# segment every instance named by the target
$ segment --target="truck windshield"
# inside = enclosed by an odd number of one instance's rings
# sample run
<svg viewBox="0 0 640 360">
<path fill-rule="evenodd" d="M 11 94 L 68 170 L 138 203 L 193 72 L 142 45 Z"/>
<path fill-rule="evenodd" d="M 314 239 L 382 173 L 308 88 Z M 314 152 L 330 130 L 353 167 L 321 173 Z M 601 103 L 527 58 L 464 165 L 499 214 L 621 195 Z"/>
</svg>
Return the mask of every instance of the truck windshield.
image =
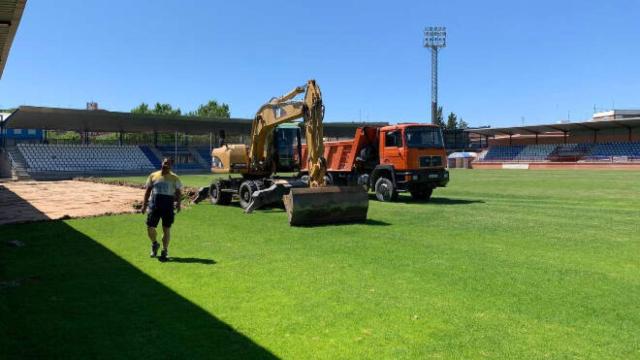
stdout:
<svg viewBox="0 0 640 360">
<path fill-rule="evenodd" d="M 413 148 L 442 148 L 443 144 L 442 135 L 440 129 L 436 127 L 428 127 L 410 127 L 405 130 L 406 143 L 408 147 Z"/>
</svg>

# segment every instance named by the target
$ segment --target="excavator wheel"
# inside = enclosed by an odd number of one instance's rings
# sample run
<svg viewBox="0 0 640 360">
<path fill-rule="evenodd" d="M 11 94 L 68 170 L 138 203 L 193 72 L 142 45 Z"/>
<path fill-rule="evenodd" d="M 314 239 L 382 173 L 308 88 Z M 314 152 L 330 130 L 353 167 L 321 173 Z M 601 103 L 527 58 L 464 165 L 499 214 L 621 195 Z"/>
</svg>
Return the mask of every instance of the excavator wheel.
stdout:
<svg viewBox="0 0 640 360">
<path fill-rule="evenodd" d="M 227 192 L 223 192 L 220 182 L 216 182 L 210 186 L 209 190 L 209 194 L 210 200 L 213 205 L 230 205 L 232 198 L 232 194 Z"/>
<path fill-rule="evenodd" d="M 283 200 L 289 220 L 290 226 L 304 226 L 341 223 L 360 222 L 366 221 L 368 206 L 368 195 L 363 186 L 325 186 L 327 187 L 305 188 L 292 188 L 288 194 L 283 196 Z"/>
<path fill-rule="evenodd" d="M 238 191 L 239 203 L 242 209 L 247 209 L 252 201 L 252 196 L 255 191 L 258 190 L 253 181 L 248 180 L 243 182 L 240 186 Z"/>
</svg>

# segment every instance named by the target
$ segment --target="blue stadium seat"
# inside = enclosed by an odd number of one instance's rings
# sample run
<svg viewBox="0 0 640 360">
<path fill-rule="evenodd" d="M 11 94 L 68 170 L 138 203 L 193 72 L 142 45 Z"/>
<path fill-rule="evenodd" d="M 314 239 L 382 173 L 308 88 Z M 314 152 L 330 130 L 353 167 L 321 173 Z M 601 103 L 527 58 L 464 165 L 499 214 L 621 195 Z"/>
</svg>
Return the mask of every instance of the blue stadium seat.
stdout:
<svg viewBox="0 0 640 360">
<path fill-rule="evenodd" d="M 578 160 L 603 161 L 604 160 L 611 161 L 615 158 L 619 158 L 633 160 L 640 160 L 640 142 L 609 142 L 596 144 L 590 143 L 548 144 L 526 145 L 514 145 L 510 146 L 500 145 L 490 147 L 483 160 L 494 161 L 543 161 L 552 159 L 567 158 L 574 158 Z"/>
<path fill-rule="evenodd" d="M 586 158 L 588 160 L 612 160 L 613 157 L 619 157 L 636 158 L 640 157 L 640 142 L 610 142 L 604 143 L 596 144 Z"/>
<path fill-rule="evenodd" d="M 18 149 L 26 161 L 29 172 L 94 172 L 117 171 L 147 171 L 153 169 L 153 165 L 138 146 L 127 145 L 123 146 L 103 145 L 82 145 L 66 144 L 62 145 L 38 144 L 17 144 Z"/>
<path fill-rule="evenodd" d="M 553 144 L 534 144 L 528 145 L 515 157 L 515 160 L 544 161 L 547 160 L 549 155 L 556 149 L 557 145 Z"/>
<path fill-rule="evenodd" d="M 195 149 L 200 156 L 208 163 L 209 167 L 211 166 L 212 160 L 211 153 L 209 149 L 209 147 L 196 147 Z"/>
<path fill-rule="evenodd" d="M 159 168 L 161 164 L 160 160 L 159 160 L 155 154 L 150 148 L 149 146 L 143 145 L 139 147 L 141 150 L 152 164 L 153 164 L 154 168 Z"/>
<path fill-rule="evenodd" d="M 513 160 L 517 157 L 520 152 L 524 149 L 525 145 L 516 145 L 510 146 L 498 145 L 490 147 L 487 153 L 484 158 L 484 160 L 494 160 L 498 161 Z"/>
</svg>

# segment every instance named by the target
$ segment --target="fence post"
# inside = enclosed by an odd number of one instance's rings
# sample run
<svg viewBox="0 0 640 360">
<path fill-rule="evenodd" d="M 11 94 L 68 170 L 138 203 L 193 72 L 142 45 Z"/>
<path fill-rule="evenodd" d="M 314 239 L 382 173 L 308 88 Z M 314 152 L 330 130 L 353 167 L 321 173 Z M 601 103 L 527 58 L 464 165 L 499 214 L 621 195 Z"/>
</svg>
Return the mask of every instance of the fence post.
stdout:
<svg viewBox="0 0 640 360">
<path fill-rule="evenodd" d="M 178 132 L 176 130 L 174 133 L 174 165 L 177 165 L 177 136 Z"/>
</svg>

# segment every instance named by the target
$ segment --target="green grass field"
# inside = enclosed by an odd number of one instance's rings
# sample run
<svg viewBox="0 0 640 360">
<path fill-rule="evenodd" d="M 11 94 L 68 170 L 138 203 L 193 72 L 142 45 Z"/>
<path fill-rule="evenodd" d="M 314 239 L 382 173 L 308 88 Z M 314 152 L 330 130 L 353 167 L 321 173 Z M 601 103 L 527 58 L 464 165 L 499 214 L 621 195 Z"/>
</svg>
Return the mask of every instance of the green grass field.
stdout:
<svg viewBox="0 0 640 360">
<path fill-rule="evenodd" d="M 125 215 L 21 225 L 0 226 L 0 239 L 24 240 L 25 247 L 0 247 L 0 358 L 246 358 L 331 359 L 476 358 L 627 359 L 640 357 L 640 172 L 454 170 L 448 189 L 438 189 L 430 203 L 415 203 L 404 196 L 399 203 L 370 202 L 368 224 L 298 228 L 289 228 L 284 211 L 276 209 L 245 216 L 237 206 L 217 207 L 202 203 L 177 215 L 171 252 L 174 261 L 165 264 L 149 258 L 143 215 Z M 207 176 L 184 176 L 187 185 L 207 185 Z"/>
</svg>

